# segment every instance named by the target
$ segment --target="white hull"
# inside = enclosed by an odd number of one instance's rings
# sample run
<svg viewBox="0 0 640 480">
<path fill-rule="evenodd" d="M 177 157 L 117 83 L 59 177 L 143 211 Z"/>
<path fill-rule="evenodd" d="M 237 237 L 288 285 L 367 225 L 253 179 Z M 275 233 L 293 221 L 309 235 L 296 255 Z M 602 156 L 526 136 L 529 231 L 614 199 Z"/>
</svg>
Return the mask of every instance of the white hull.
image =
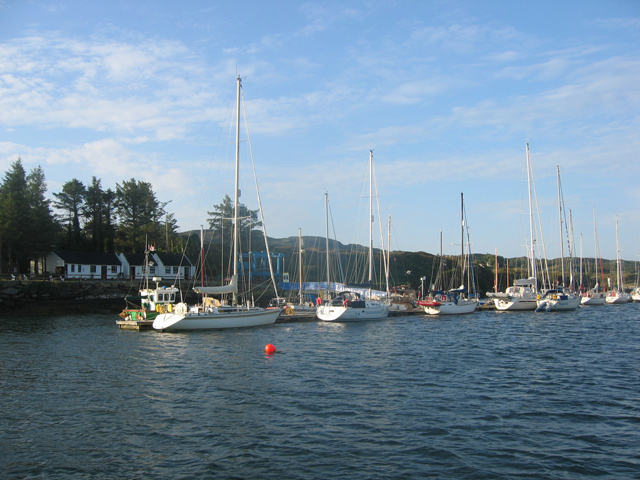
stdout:
<svg viewBox="0 0 640 480">
<path fill-rule="evenodd" d="M 538 300 L 538 310 L 546 310 L 547 312 L 556 311 L 566 311 L 575 310 L 579 307 L 580 303 L 580 298 L 571 295 L 569 296 L 564 296 L 568 298 L 558 299 L 546 299 Z"/>
<path fill-rule="evenodd" d="M 614 305 L 621 304 L 625 304 L 631 301 L 631 297 L 628 293 L 613 292 L 609 292 L 606 297 L 606 303 Z"/>
<path fill-rule="evenodd" d="M 581 299 L 581 305 L 586 305 L 590 306 L 599 305 L 604 305 L 605 303 L 605 299 L 604 295 L 600 293 L 595 293 L 597 294 L 593 294 L 590 296 L 582 296 Z"/>
<path fill-rule="evenodd" d="M 504 311 L 512 311 L 535 310 L 537 307 L 537 300 L 534 296 L 533 298 L 510 298 L 506 299 L 498 298 L 494 298 L 493 300 L 497 310 Z"/>
<path fill-rule="evenodd" d="M 251 310 L 231 309 L 228 311 L 217 311 L 201 313 L 193 312 L 181 313 L 166 313 L 157 316 L 153 323 L 153 328 L 159 330 L 167 331 L 190 330 L 206 330 L 236 328 L 260 326 L 274 324 L 281 310 L 249 309 Z"/>
<path fill-rule="evenodd" d="M 425 306 L 425 312 L 430 315 L 445 315 L 466 314 L 474 312 L 478 306 L 478 302 L 474 300 L 459 299 L 458 303 L 445 301 L 438 306 Z"/>
<path fill-rule="evenodd" d="M 377 302 L 367 302 L 365 307 L 336 306 L 328 304 L 319 305 L 316 309 L 316 315 L 320 320 L 329 322 L 333 321 L 346 322 L 388 318 L 389 308 L 387 305 Z"/>
</svg>

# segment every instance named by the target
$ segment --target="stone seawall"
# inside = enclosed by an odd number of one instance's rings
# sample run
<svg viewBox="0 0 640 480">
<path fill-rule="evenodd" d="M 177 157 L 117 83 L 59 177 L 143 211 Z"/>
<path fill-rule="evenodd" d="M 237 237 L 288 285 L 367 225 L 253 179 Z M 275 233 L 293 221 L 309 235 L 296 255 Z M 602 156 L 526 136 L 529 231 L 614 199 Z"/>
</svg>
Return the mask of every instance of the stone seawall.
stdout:
<svg viewBox="0 0 640 480">
<path fill-rule="evenodd" d="M 0 281 L 0 315 L 27 314 L 57 314 L 69 312 L 92 311 L 120 311 L 124 306 L 124 296 L 136 292 L 138 287 L 137 283 L 126 281 L 107 281 L 85 280 L 60 281 L 56 280 L 12 280 L 10 281 Z"/>
</svg>

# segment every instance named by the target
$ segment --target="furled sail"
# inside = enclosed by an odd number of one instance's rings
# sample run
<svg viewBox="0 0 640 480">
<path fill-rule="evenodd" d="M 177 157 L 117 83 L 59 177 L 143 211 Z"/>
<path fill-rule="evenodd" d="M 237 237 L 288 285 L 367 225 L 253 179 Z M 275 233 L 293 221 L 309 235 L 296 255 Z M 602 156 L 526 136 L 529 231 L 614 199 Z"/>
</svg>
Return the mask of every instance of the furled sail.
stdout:
<svg viewBox="0 0 640 480">
<path fill-rule="evenodd" d="M 197 293 L 206 294 L 221 294 L 236 293 L 238 292 L 237 283 L 237 275 L 233 275 L 229 284 L 221 286 L 215 287 L 209 287 L 197 286 L 192 289 Z"/>
</svg>

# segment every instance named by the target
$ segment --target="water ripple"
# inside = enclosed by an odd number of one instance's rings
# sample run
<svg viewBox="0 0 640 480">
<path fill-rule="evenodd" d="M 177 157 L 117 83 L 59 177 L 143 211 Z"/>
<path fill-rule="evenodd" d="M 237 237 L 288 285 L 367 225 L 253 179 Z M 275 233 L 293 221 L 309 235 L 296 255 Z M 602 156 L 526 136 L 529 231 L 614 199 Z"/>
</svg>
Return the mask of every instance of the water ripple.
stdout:
<svg viewBox="0 0 640 480">
<path fill-rule="evenodd" d="M 640 377 L 640 305 L 601 307 L 564 314 L 485 312 L 450 318 L 398 317 L 385 321 L 346 325 L 313 322 L 234 331 L 167 334 L 117 331 L 110 316 L 5 319 L 0 348 L 2 402 L 0 412 L 0 472 L 3 478 L 150 478 L 253 478 L 264 476 L 294 479 L 333 478 L 405 479 L 442 478 L 495 479 L 530 478 L 640 478 Z M 275 343 L 279 353 L 266 357 L 264 344 Z"/>
</svg>

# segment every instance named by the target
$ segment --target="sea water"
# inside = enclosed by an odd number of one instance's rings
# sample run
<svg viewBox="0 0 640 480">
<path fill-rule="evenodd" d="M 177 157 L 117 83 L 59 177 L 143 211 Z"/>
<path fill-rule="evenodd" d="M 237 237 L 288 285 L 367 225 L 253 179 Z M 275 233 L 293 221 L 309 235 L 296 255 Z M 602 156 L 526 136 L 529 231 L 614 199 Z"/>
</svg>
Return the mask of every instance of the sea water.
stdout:
<svg viewBox="0 0 640 480">
<path fill-rule="evenodd" d="M 167 333 L 118 330 L 115 314 L 44 317 L 4 317 L 0 319 L 0 473 L 2 479 L 174 479 L 185 478 L 387 479 L 640 478 L 640 304 L 586 307 L 573 312 L 549 313 L 483 311 L 468 315 L 443 317 L 407 316 L 350 324 L 313 322 L 277 324 L 269 327 L 209 332 Z M 265 344 L 275 344 L 276 355 L 264 355 Z"/>
</svg>

